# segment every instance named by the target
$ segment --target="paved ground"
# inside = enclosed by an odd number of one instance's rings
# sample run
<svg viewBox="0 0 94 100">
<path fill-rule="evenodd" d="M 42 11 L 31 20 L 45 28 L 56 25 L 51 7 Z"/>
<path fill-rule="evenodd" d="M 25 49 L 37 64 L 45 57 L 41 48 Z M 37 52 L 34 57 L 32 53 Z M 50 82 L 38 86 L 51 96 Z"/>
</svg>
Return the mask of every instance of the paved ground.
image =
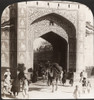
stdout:
<svg viewBox="0 0 94 100">
<path fill-rule="evenodd" d="M 51 87 L 52 86 L 47 86 L 46 80 L 43 84 L 43 81 L 39 81 L 35 83 L 31 83 L 29 87 L 30 88 L 29 91 L 29 99 L 74 99 L 73 94 L 74 89 L 75 85 L 75 82 L 73 87 L 72 87 L 68 84 L 68 80 L 67 83 L 65 86 L 63 86 L 60 84 L 59 83 L 58 89 L 56 92 L 55 90 L 52 94 Z M 93 98 L 94 100 L 94 88 L 93 86 L 90 94 L 86 93 L 85 94 L 81 94 L 80 98 Z M 1 97 L 4 99 L 13 99 L 14 97 L 8 95 L 5 97 Z M 20 92 L 18 96 L 15 98 L 22 99 L 23 99 L 22 92 Z M 94 81 L 92 81 L 93 84 L 92 85 L 94 86 Z"/>
</svg>

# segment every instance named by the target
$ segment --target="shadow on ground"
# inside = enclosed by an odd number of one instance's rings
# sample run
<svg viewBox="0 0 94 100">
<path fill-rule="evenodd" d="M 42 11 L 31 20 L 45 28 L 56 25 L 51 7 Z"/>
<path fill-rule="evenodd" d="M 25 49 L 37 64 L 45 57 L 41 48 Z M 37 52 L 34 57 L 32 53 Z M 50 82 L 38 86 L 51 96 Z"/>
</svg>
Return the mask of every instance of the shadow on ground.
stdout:
<svg viewBox="0 0 94 100">
<path fill-rule="evenodd" d="M 32 87 L 28 89 L 30 90 L 28 91 L 39 91 L 43 88 L 34 87 Z"/>
</svg>

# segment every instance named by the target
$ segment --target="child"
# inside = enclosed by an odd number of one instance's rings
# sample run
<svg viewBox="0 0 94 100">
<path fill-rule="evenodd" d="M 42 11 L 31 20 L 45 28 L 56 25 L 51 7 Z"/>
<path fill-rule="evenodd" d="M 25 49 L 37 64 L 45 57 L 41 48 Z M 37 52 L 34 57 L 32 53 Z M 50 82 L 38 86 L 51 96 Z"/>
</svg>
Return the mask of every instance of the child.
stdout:
<svg viewBox="0 0 94 100">
<path fill-rule="evenodd" d="M 26 97 L 26 95 L 28 99 L 29 97 L 29 93 L 28 92 L 29 88 L 29 84 L 27 79 L 25 77 L 23 80 L 23 96 Z"/>
<path fill-rule="evenodd" d="M 91 84 L 89 80 L 87 83 L 87 92 L 90 93 L 91 88 Z"/>
<path fill-rule="evenodd" d="M 78 85 L 76 85 L 76 86 L 73 93 L 75 99 L 78 99 L 80 96 L 80 92 L 78 88 Z"/>
</svg>

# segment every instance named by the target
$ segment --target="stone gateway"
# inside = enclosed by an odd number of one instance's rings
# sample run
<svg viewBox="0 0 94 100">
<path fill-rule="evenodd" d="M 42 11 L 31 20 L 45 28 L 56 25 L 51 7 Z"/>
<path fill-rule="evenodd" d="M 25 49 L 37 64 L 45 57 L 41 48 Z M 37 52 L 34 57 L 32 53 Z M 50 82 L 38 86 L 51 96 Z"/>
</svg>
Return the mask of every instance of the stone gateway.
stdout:
<svg viewBox="0 0 94 100">
<path fill-rule="evenodd" d="M 54 1 L 33 1 L 31 2 L 23 2 L 10 5 L 5 9 L 2 15 L 1 32 L 1 48 L 2 58 L 3 60 L 1 61 L 2 67 L 10 67 L 12 70 L 12 74 L 16 73 L 16 68 L 19 63 L 24 63 L 26 67 L 27 70 L 32 67 L 33 68 L 34 61 L 34 57 L 33 44 L 34 40 L 40 37 L 51 43 L 51 44 L 53 48 L 53 60 L 54 62 L 58 62 L 61 66 L 68 71 L 72 70 L 77 73 L 81 72 L 82 70 L 86 70 L 87 67 L 91 67 L 90 68 L 94 66 L 94 49 L 93 45 L 94 38 L 94 34 L 91 33 L 92 29 L 88 28 L 87 27 L 89 36 L 87 33 L 86 26 L 87 24 L 90 26 L 88 27 L 93 27 L 93 15 L 91 19 L 87 19 L 87 15 L 84 9 L 90 13 L 89 15 L 92 15 L 92 14 L 88 7 L 79 3 L 74 2 Z M 4 63 L 7 58 L 5 57 L 9 57 L 8 62 Z M 91 22 L 89 23 L 86 22 Z"/>
</svg>

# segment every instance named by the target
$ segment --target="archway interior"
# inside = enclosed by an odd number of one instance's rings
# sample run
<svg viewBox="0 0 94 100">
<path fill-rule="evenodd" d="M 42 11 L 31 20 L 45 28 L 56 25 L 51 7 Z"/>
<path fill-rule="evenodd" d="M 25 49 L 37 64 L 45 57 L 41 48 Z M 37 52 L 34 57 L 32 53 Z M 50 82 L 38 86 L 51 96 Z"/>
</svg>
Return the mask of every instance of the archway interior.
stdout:
<svg viewBox="0 0 94 100">
<path fill-rule="evenodd" d="M 67 44 L 66 40 L 55 33 L 51 31 L 51 32 L 45 34 L 41 36 L 41 37 L 51 43 L 53 47 L 53 56 L 52 61 L 57 63 L 61 66 L 62 66 L 63 69 L 67 70 Z"/>
<path fill-rule="evenodd" d="M 72 22 L 70 21 L 66 18 L 62 16 L 55 13 L 49 13 L 51 14 L 44 15 L 34 20 L 31 24 L 32 25 L 36 25 L 38 30 L 39 28 L 38 32 L 33 31 L 36 32 L 33 34 L 38 34 L 37 38 L 38 37 L 40 37 L 40 36 L 52 44 L 53 48 L 53 62 L 56 62 L 60 64 L 58 65 L 60 65 L 65 69 L 67 70 L 67 66 L 68 67 L 68 71 L 76 71 L 76 29 Z M 67 38 L 69 39 L 65 40 L 62 34 L 60 33 L 59 35 L 59 31 L 57 32 L 58 31 L 54 29 L 59 29 L 57 28 L 61 29 L 60 28 L 64 29 L 65 33 L 66 32 L 68 36 Z M 43 23 L 47 20 L 49 21 L 45 23 L 47 27 L 43 26 L 41 26 L 41 23 Z M 42 32 L 42 29 L 46 29 L 44 30 Z M 50 22 L 49 23 L 49 24 L 46 23 Z M 54 35 L 52 34 L 55 33 Z"/>
<path fill-rule="evenodd" d="M 50 43 L 51 43 L 53 49 L 52 52 L 48 53 L 50 54 L 50 53 L 52 54 L 48 56 L 50 56 L 50 60 L 53 62 L 57 63 L 61 66 L 63 66 L 61 67 L 65 70 L 67 70 L 67 44 L 66 40 L 55 33 L 51 31 L 41 36 L 40 37 L 44 39 Z"/>
</svg>

